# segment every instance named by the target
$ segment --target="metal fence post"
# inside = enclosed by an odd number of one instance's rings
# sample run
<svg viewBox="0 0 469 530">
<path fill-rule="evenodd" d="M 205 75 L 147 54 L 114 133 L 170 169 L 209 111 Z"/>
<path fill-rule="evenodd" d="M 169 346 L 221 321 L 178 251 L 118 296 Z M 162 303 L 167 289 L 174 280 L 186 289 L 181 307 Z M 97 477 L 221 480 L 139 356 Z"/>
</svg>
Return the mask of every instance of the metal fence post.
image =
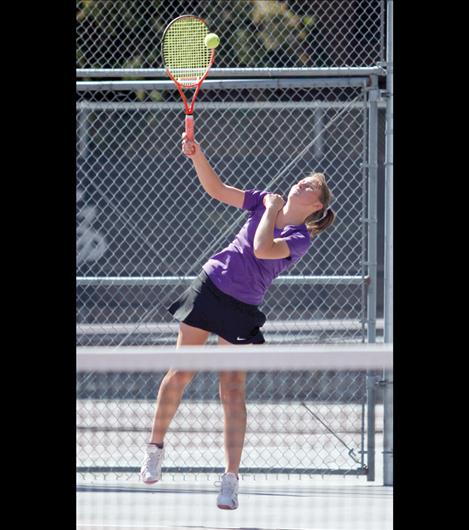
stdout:
<svg viewBox="0 0 469 530">
<path fill-rule="evenodd" d="M 387 64 L 386 91 L 387 101 L 386 105 L 385 158 L 385 237 L 384 282 L 384 342 L 393 342 L 393 263 L 392 259 L 393 251 L 393 0 L 387 0 L 387 37 L 386 56 Z M 383 398 L 384 404 L 383 449 L 383 482 L 385 486 L 393 486 L 393 372 L 385 370 L 383 375 L 384 385 L 384 394 Z"/>
<path fill-rule="evenodd" d="M 368 228 L 368 246 L 367 261 L 369 282 L 368 286 L 367 313 L 367 336 L 369 344 L 376 342 L 376 330 L 377 268 L 377 202 L 378 196 L 377 192 L 378 162 L 378 101 L 379 97 L 378 78 L 370 75 L 370 84 L 368 90 L 368 212 L 366 220 Z M 367 463 L 368 467 L 367 480 L 372 482 L 375 478 L 375 376 L 370 372 L 367 376 Z"/>
<path fill-rule="evenodd" d="M 368 121 L 368 214 L 366 220 L 368 224 L 368 254 L 367 258 L 368 274 L 370 281 L 368 288 L 367 313 L 368 335 L 368 342 L 372 343 L 376 342 L 376 325 L 377 273 L 377 210 L 378 188 L 377 184 L 378 172 L 378 101 L 380 94 L 378 86 L 378 78 L 375 76 L 370 76 L 370 87 L 368 87 Z"/>
<path fill-rule="evenodd" d="M 83 108 L 78 110 L 77 131 L 78 155 L 83 158 L 87 157 L 88 139 L 88 109 Z"/>
<path fill-rule="evenodd" d="M 375 387 L 376 377 L 367 373 L 366 384 L 367 417 L 367 481 L 375 481 Z"/>
</svg>

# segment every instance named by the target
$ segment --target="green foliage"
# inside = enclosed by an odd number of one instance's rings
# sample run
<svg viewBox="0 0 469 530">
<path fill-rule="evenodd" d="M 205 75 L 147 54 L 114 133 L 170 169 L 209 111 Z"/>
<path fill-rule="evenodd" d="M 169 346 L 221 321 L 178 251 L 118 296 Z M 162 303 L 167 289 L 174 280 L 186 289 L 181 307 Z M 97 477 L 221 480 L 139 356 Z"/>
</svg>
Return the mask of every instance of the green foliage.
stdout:
<svg viewBox="0 0 469 530">
<path fill-rule="evenodd" d="M 216 66 L 221 67 L 274 67 L 314 65 L 308 49 L 309 41 L 317 20 L 305 2 L 289 2 L 274 0 L 186 1 L 170 0 L 80 0 L 77 5 L 77 67 L 90 68 L 161 67 L 160 42 L 165 27 L 175 17 L 192 12 L 202 17 L 207 21 L 209 28 L 221 37 L 221 43 L 217 51 Z M 288 4 L 295 4 L 297 13 Z"/>
</svg>

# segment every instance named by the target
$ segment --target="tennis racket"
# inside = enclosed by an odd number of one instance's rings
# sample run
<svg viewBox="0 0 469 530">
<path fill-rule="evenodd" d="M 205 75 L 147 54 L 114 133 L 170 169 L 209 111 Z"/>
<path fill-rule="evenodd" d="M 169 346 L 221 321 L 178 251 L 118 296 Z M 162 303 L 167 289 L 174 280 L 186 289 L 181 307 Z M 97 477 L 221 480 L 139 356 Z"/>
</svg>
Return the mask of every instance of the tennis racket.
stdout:
<svg viewBox="0 0 469 530">
<path fill-rule="evenodd" d="M 190 15 L 184 15 L 173 20 L 165 29 L 162 40 L 162 53 L 165 70 L 170 78 L 175 84 L 184 103 L 186 139 L 194 142 L 194 123 L 193 114 L 195 102 L 200 89 L 214 61 L 215 55 L 215 49 L 208 49 L 204 41 L 208 31 L 207 25 L 203 19 Z M 189 106 L 183 90 L 196 88 Z"/>
</svg>

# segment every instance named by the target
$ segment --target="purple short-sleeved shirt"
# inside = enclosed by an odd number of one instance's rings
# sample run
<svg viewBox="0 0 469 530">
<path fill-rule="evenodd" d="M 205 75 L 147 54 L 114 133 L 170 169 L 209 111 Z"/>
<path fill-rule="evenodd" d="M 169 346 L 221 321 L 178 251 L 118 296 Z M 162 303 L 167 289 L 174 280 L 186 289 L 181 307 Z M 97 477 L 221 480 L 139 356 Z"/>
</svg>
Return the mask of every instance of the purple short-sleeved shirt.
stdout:
<svg viewBox="0 0 469 530">
<path fill-rule="evenodd" d="M 290 257 L 278 259 L 257 259 L 254 254 L 253 244 L 255 233 L 264 211 L 263 197 L 270 192 L 257 190 L 245 190 L 243 208 L 250 212 L 247 220 L 234 239 L 226 248 L 209 258 L 203 268 L 215 285 L 223 292 L 247 304 L 258 305 L 263 301 L 266 291 L 273 281 L 280 273 L 294 265 L 307 251 L 311 243 L 310 237 L 305 224 L 297 225 L 288 225 L 282 229 L 274 228 L 274 238 L 284 238 L 290 248 Z"/>
</svg>

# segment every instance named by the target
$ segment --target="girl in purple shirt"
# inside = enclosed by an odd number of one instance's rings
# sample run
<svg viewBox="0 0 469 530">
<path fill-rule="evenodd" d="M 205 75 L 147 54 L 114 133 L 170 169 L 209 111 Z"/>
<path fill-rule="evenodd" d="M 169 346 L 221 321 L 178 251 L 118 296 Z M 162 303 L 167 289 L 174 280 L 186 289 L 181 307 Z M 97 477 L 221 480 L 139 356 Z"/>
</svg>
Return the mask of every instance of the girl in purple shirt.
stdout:
<svg viewBox="0 0 469 530">
<path fill-rule="evenodd" d="M 208 259 L 195 281 L 167 310 L 180 322 L 177 346 L 204 345 L 212 332 L 218 335 L 218 344 L 261 344 L 265 342 L 261 330 L 266 318 L 258 307 L 271 283 L 280 273 L 294 265 L 307 251 L 311 243 L 311 239 L 331 225 L 336 216 L 329 206 L 332 196 L 322 173 L 313 173 L 292 186 L 285 201 L 280 195 L 261 190 L 241 190 L 224 184 L 206 159 L 198 143 L 187 141 L 183 133 L 182 152 L 191 159 L 204 190 L 213 198 L 227 204 L 244 209 L 248 212 L 246 223 L 228 246 Z M 246 427 L 245 386 L 246 374 L 242 372 L 221 372 L 220 377 L 220 396 L 224 410 L 226 467 L 216 505 L 222 509 L 236 509 L 238 505 L 238 474 Z M 159 388 L 150 442 L 147 447 L 141 471 L 142 480 L 148 485 L 161 479 L 161 467 L 164 454 L 163 441 L 187 385 L 193 379 L 194 373 L 169 369 Z"/>
</svg>

